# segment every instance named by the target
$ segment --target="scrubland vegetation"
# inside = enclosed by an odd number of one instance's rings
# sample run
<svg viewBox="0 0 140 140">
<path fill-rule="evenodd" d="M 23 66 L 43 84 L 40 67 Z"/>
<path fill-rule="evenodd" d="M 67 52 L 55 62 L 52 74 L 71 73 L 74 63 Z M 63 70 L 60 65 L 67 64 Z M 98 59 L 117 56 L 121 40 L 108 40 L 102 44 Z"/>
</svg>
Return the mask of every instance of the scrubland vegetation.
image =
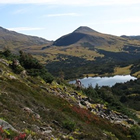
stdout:
<svg viewBox="0 0 140 140">
<path fill-rule="evenodd" d="M 82 139 L 87 140 L 91 139 L 98 140 L 100 139 L 105 140 L 139 140 L 140 137 L 139 132 L 140 131 L 139 124 L 139 119 L 135 110 L 139 111 L 139 107 L 134 104 L 139 102 L 139 91 L 138 89 L 139 79 L 133 82 L 133 81 L 123 84 L 116 84 L 113 88 L 105 87 L 99 87 L 98 85 L 94 88 L 91 86 L 85 89 L 85 88 L 78 89 L 73 85 L 69 85 L 64 79 L 63 72 L 61 71 L 58 77 L 54 77 L 47 71 L 45 67 L 41 64 L 31 55 L 21 51 L 20 51 L 18 56 L 13 54 L 8 50 L 4 50 L 6 51 L 0 52 L 0 66 L 1 70 L 0 81 L 0 121 L 4 120 L 15 128 L 11 130 L 9 124 L 7 130 L 3 127 L 0 128 L 0 134 L 1 138 L 6 139 L 30 139 L 28 138 L 37 139 L 57 139 L 76 140 Z M 26 74 L 22 75 L 22 70 L 26 70 Z M 15 64 L 16 59 L 16 63 L 19 61 L 19 64 Z M 16 133 L 14 129 L 17 129 Z"/>
</svg>

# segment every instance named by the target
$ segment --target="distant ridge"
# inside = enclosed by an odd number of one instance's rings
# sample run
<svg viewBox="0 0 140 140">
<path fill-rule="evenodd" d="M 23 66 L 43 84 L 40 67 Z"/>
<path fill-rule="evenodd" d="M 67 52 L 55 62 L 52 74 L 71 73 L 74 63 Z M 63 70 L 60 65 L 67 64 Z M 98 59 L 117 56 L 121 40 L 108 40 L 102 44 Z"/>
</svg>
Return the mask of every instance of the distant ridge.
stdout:
<svg viewBox="0 0 140 140">
<path fill-rule="evenodd" d="M 52 41 L 49 41 L 43 38 L 35 36 L 25 35 L 20 33 L 14 32 L 16 31 L 11 31 L 2 27 L 0 27 L 0 49 L 6 46 L 12 49 L 13 48 L 14 48 L 18 47 L 19 50 L 19 47 L 31 46 L 37 45 L 41 45 L 50 43 Z"/>
<path fill-rule="evenodd" d="M 122 35 L 121 37 L 132 40 L 140 40 L 140 36 L 130 36 Z"/>
</svg>

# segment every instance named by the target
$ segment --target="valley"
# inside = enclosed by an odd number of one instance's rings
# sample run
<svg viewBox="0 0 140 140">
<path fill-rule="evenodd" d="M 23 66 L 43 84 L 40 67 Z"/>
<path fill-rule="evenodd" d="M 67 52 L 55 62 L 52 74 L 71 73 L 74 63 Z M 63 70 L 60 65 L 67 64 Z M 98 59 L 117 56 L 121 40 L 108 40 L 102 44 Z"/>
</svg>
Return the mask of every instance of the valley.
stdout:
<svg viewBox="0 0 140 140">
<path fill-rule="evenodd" d="M 38 37 L 29 36 L 10 31 L 1 27 L 0 30 L 0 138 L 11 140 L 16 138 L 26 140 L 34 139 L 35 140 L 39 139 L 46 140 L 81 140 L 79 139 L 88 140 L 94 139 L 97 140 L 140 140 L 140 122 L 139 113 L 140 109 L 139 105 L 140 101 L 140 78 L 140 41 L 139 36 L 116 36 L 100 33 L 86 26 L 81 26 L 72 32 L 59 38 L 55 41 L 51 41 Z M 113 76 L 115 75 L 130 75 L 136 77 L 137 79 L 128 81 L 124 83 L 117 83 L 111 87 L 107 86 L 97 86 L 93 87 L 90 85 L 85 88 L 70 84 L 67 82 L 73 79 L 94 76 Z"/>
</svg>

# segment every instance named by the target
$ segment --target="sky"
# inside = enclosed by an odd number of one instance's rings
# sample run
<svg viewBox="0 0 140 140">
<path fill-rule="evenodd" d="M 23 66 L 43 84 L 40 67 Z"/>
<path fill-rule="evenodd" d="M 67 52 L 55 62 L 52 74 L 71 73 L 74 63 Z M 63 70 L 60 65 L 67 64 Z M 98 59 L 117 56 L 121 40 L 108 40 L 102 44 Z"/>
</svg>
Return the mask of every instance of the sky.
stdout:
<svg viewBox="0 0 140 140">
<path fill-rule="evenodd" d="M 140 35 L 140 0 L 0 0 L 0 26 L 7 29 L 28 35 L 31 35 L 35 36 L 42 37 L 48 40 L 55 40 L 64 35 L 70 33 L 76 29 L 81 26 L 87 26 L 99 32 L 109 34 L 120 36 L 121 35 Z"/>
</svg>

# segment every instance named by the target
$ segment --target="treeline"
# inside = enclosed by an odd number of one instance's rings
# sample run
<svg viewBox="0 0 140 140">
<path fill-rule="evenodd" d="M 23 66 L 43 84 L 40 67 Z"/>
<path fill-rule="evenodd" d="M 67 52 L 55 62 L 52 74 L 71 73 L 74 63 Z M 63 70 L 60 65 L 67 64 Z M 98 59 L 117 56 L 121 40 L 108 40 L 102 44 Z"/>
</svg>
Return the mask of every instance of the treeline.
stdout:
<svg viewBox="0 0 140 140">
<path fill-rule="evenodd" d="M 110 57 L 111 58 L 106 57 L 102 58 L 99 57 L 94 61 L 85 60 L 84 58 L 74 57 L 75 56 L 58 55 L 57 59 L 60 61 L 57 61 L 51 62 L 46 65 L 46 67 L 50 73 L 52 73 L 55 77 L 59 76 L 59 72 L 62 71 L 64 72 L 65 78 L 66 79 L 73 79 L 83 77 L 83 74 L 88 74 L 92 73 L 100 75 L 103 75 L 107 73 L 110 74 L 114 72 L 114 68 L 117 66 L 126 66 L 130 63 L 124 62 L 126 63 L 122 62 L 116 61 Z M 66 59 L 61 59 L 64 58 Z"/>
<path fill-rule="evenodd" d="M 54 79 L 54 78 L 48 71 L 40 62 L 39 64 L 39 61 L 30 54 L 28 54 L 22 51 L 19 51 L 19 55 L 16 55 L 12 53 L 11 52 L 9 49 L 5 49 L 5 50 L 0 52 L 0 56 L 1 58 L 5 58 L 11 61 L 12 61 L 12 65 L 11 63 L 10 66 L 13 70 L 14 72 L 18 74 L 22 72 L 24 70 L 26 70 L 28 75 L 33 76 L 39 76 L 45 80 L 46 82 L 51 83 Z"/>
<path fill-rule="evenodd" d="M 57 60 L 60 60 L 58 61 L 54 61 L 47 63 L 46 67 L 53 75 L 58 76 L 59 76 L 59 71 L 63 71 L 65 76 L 65 79 L 68 79 L 79 78 L 83 76 L 83 74 L 87 74 L 92 73 L 100 75 L 103 75 L 107 73 L 110 74 L 114 72 L 114 68 L 118 66 L 121 67 L 127 66 L 131 64 L 133 64 L 140 59 L 140 51 L 139 47 L 131 46 L 125 46 L 124 51 L 125 52 L 111 52 L 103 50 L 96 49 L 97 52 L 104 55 L 104 57 L 99 57 L 95 58 L 95 61 L 90 61 L 83 58 L 72 56 L 58 54 Z M 139 70 L 140 70 L 140 65 L 137 65 L 134 69 L 134 67 L 131 69 L 133 73 Z M 126 52 L 127 51 L 129 52 Z"/>
</svg>

